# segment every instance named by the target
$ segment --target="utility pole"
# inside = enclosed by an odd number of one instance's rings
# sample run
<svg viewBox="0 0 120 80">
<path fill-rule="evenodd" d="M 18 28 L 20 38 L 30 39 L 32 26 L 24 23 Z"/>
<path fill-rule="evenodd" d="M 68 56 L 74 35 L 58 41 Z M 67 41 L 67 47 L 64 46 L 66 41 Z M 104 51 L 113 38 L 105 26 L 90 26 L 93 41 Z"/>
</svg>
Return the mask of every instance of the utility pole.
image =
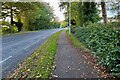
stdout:
<svg viewBox="0 0 120 80">
<path fill-rule="evenodd" d="M 71 33 L 71 0 L 69 0 L 69 36 Z"/>
</svg>

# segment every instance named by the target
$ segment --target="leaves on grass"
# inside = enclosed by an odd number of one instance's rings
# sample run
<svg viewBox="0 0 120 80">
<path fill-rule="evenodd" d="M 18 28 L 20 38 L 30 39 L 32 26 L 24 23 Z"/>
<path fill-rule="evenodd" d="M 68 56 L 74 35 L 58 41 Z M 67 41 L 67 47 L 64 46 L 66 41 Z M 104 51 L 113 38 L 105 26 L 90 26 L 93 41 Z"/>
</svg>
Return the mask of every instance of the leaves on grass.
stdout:
<svg viewBox="0 0 120 80">
<path fill-rule="evenodd" d="M 58 32 L 49 38 L 42 46 L 29 57 L 26 59 L 20 64 L 19 63 L 19 68 L 14 72 L 7 77 L 9 78 L 49 78 L 51 76 L 51 72 L 54 70 L 55 66 L 53 66 L 54 59 L 57 47 L 57 40 L 61 31 L 59 32 Z"/>
</svg>

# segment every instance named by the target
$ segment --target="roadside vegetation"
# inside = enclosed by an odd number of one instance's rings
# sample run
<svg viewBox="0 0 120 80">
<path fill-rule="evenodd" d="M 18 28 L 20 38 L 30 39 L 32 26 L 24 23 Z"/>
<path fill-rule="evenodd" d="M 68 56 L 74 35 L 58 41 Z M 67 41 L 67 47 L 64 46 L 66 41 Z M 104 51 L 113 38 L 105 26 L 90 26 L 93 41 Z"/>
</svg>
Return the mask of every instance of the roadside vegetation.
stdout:
<svg viewBox="0 0 120 80">
<path fill-rule="evenodd" d="M 71 27 L 71 33 L 69 37 L 73 43 L 74 45 L 78 47 L 84 51 L 86 51 L 86 47 L 91 51 L 94 56 L 98 58 L 98 60 L 99 64 L 105 67 L 106 67 L 107 71 L 111 75 L 115 77 L 120 77 L 120 40 L 120 12 L 119 10 L 120 6 L 118 1 L 114 1 L 116 2 L 98 2 L 100 3 L 92 2 L 72 2 L 70 6 L 68 2 L 61 2 L 60 6 L 62 9 L 66 9 L 65 13 L 66 15 L 66 21 L 70 21 L 68 20 L 71 19 L 70 22 L 72 22 L 67 25 Z M 113 13 L 117 13 L 112 17 L 107 18 L 107 11 L 109 11 Z M 101 10 L 99 9 L 101 6 Z M 69 13 L 71 13 L 70 15 L 69 17 Z M 100 17 L 100 13 L 102 14 Z M 70 7 L 71 9 L 71 10 L 69 9 Z M 109 4 L 111 5 L 108 5 Z"/>
<path fill-rule="evenodd" d="M 60 31 L 58 32 L 52 36 L 40 47 L 39 48 L 39 49 L 34 52 L 31 56 L 26 59 L 20 64 L 19 65 L 18 69 L 14 72 L 11 74 L 10 74 L 9 78 L 50 78 L 52 75 L 52 71 L 53 71 L 55 67 L 53 63 L 54 63 L 54 60 L 57 48 L 57 41 L 59 37 L 59 34 L 62 32 Z"/>
<path fill-rule="evenodd" d="M 70 36 L 67 29 L 66 34 L 67 32 L 67 36 L 71 41 L 73 45 L 81 50 L 81 51 L 86 52 L 90 52 L 90 51 L 87 47 L 86 45 L 79 41 L 77 37 L 73 34 L 71 32 Z"/>
<path fill-rule="evenodd" d="M 97 24 L 89 23 L 89 25 L 85 27 L 77 27 L 77 28 L 74 34 L 80 42 L 81 42 L 85 45 L 91 50 L 92 50 L 92 55 L 93 53 L 96 57 L 97 55 L 98 60 L 101 65 L 105 66 L 110 74 L 114 76 L 119 76 L 120 74 L 120 48 L 119 44 L 120 46 L 120 40 L 119 42 L 120 36 L 120 28 L 114 28 L 109 25 Z"/>
<path fill-rule="evenodd" d="M 58 28 L 60 25 L 61 24 L 57 21 L 53 12 L 53 8 L 46 2 L 2 2 L 2 9 L 0 19 L 1 19 L 0 23 L 2 23 L 2 34 L 14 33 L 22 31 L 32 31 L 44 29 Z"/>
</svg>

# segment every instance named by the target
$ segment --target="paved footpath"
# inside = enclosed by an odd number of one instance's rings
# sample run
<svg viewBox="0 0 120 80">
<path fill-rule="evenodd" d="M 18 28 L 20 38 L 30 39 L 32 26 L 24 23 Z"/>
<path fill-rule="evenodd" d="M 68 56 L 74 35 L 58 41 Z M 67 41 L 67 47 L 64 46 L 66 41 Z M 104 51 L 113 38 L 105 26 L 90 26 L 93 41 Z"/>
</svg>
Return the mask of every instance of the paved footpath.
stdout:
<svg viewBox="0 0 120 80">
<path fill-rule="evenodd" d="M 82 55 L 80 51 L 79 51 L 72 45 L 71 44 L 66 36 L 66 32 L 64 30 L 60 35 L 58 42 L 58 48 L 56 58 L 55 65 L 56 63 L 56 68 L 54 72 L 55 77 L 62 78 L 99 78 L 100 74 L 97 69 L 96 69 L 91 65 L 89 63 Z"/>
</svg>

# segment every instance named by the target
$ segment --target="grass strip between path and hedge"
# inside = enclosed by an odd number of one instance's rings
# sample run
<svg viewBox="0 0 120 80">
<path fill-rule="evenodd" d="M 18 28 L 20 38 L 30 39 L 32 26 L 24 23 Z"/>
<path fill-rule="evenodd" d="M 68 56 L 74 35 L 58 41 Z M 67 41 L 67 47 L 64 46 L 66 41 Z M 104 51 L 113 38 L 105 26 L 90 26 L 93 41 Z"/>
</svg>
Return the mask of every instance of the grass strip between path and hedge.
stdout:
<svg viewBox="0 0 120 80">
<path fill-rule="evenodd" d="M 67 35 L 75 47 L 76 46 L 78 48 L 79 48 L 84 52 L 90 52 L 90 50 L 82 43 L 75 37 L 72 33 L 69 35 L 68 31 L 66 31 Z"/>
<path fill-rule="evenodd" d="M 59 34 L 62 32 L 60 31 L 58 32 L 49 38 L 42 46 L 37 49 L 39 50 L 37 50 L 29 57 L 20 64 L 18 69 L 17 70 L 16 69 L 14 73 L 10 74 L 10 76 L 8 77 L 13 78 L 47 78 L 51 77 L 53 69 L 54 69 L 53 61 L 54 63 L 54 61 L 57 48 L 57 41 L 59 37 Z"/>
</svg>

